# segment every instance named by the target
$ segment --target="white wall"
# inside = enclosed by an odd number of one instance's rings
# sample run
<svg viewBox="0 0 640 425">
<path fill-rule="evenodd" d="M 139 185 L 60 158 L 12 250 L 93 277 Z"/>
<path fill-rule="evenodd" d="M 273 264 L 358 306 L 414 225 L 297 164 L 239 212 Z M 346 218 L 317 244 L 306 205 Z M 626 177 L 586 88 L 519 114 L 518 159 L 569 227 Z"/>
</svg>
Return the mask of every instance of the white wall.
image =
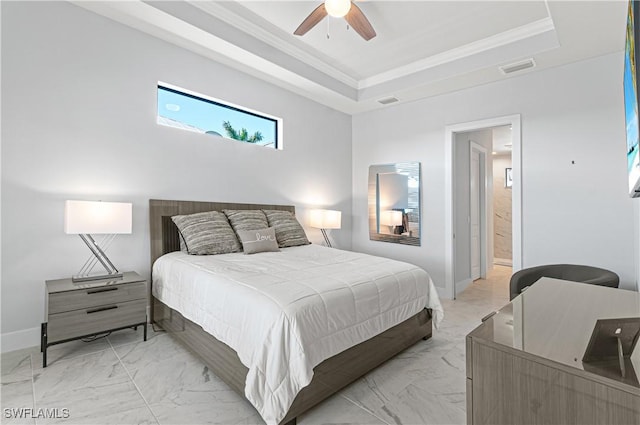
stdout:
<svg viewBox="0 0 640 425">
<path fill-rule="evenodd" d="M 119 235 L 108 254 L 121 270 L 135 270 L 149 276 L 148 200 L 152 198 L 295 204 L 304 223 L 306 207 L 319 206 L 342 210 L 342 230 L 330 231 L 337 247 L 351 248 L 351 117 L 67 3 L 49 2 L 2 2 L 2 236 L 2 342 L 4 351 L 22 344 L 37 345 L 39 326 L 44 316 L 44 279 L 68 277 L 79 270 L 89 252 L 78 237 L 63 234 L 63 204 L 66 199 L 96 199 L 134 202 L 133 235 Z M 284 150 L 277 151 L 156 125 L 156 83 L 162 81 L 284 118 Z M 307 229 L 313 241 L 322 241 L 319 231 Z"/>
<path fill-rule="evenodd" d="M 358 115 L 353 118 L 353 249 L 412 262 L 428 270 L 438 287 L 445 287 L 444 181 L 445 126 L 514 114 L 522 115 L 523 267 L 560 262 L 591 264 L 613 270 L 621 276 L 621 288 L 635 288 L 637 276 L 635 265 L 638 259 L 634 254 L 634 226 L 633 201 L 626 194 L 625 145 L 622 89 L 622 53 L 605 56 L 453 93 Z M 367 196 L 367 168 L 370 164 L 417 160 L 422 163 L 423 217 L 422 247 L 393 245 L 369 240 L 366 229 Z"/>
</svg>

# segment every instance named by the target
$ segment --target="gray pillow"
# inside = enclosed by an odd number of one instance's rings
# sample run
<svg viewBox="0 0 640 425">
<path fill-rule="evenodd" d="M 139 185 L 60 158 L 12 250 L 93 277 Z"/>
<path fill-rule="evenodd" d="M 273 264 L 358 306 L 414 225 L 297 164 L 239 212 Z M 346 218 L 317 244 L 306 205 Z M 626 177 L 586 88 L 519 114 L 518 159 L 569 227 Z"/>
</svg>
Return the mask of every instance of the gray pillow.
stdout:
<svg viewBox="0 0 640 425">
<path fill-rule="evenodd" d="M 173 216 L 172 219 L 178 228 L 186 246 L 188 253 L 192 255 L 208 255 L 238 252 L 241 250 L 241 246 L 227 220 L 223 213 L 215 211 L 211 211 L 187 215 L 183 215 Z"/>
<path fill-rule="evenodd" d="M 242 230 L 256 230 L 265 229 L 269 227 L 267 219 L 264 213 L 260 210 L 223 210 L 235 232 L 237 233 Z"/>
<path fill-rule="evenodd" d="M 289 211 L 269 210 L 263 210 L 263 211 L 267 218 L 270 227 L 274 227 L 278 244 L 280 248 L 304 245 L 310 244 L 310 243 L 302 227 L 294 216 Z"/>
<path fill-rule="evenodd" d="M 238 231 L 238 235 L 242 244 L 243 248 L 245 254 L 251 254 L 263 252 L 274 252 L 279 251 L 279 249 L 275 233 L 275 229 L 271 228 L 264 228 L 266 229 L 252 230 L 242 230 Z"/>
<path fill-rule="evenodd" d="M 179 231 L 178 231 L 180 247 L 180 251 L 183 252 L 187 252 L 188 254 L 188 250 L 185 242 L 181 232 Z"/>
</svg>

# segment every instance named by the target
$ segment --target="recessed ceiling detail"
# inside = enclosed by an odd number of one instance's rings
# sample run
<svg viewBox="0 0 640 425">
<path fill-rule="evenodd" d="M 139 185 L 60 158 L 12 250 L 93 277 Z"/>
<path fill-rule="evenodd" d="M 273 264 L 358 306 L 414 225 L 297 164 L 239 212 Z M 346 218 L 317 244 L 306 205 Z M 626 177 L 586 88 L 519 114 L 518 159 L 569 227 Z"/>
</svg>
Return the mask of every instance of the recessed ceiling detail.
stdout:
<svg viewBox="0 0 640 425">
<path fill-rule="evenodd" d="M 500 71 L 505 75 L 535 67 L 535 62 L 533 58 L 530 58 L 523 61 L 521 61 L 502 66 L 499 67 Z"/>
<path fill-rule="evenodd" d="M 386 105 L 397 102 L 400 100 L 395 97 L 386 97 L 388 98 L 378 99 L 378 102 L 383 105 Z"/>
<path fill-rule="evenodd" d="M 145 2 L 134 0 L 126 2 L 78 1 L 73 3 L 207 57 L 290 90 L 341 111 L 352 114 L 383 107 L 379 100 L 394 97 L 409 101 L 511 77 L 498 71 L 497 67 L 518 63 L 529 57 L 537 70 L 623 50 L 626 10 L 624 2 L 468 1 L 441 2 L 425 1 L 359 1 L 358 6 L 374 25 L 377 36 L 366 43 L 342 18 L 325 17 L 302 37 L 292 35 L 297 27 L 318 5 L 319 1 L 197 1 Z"/>
</svg>

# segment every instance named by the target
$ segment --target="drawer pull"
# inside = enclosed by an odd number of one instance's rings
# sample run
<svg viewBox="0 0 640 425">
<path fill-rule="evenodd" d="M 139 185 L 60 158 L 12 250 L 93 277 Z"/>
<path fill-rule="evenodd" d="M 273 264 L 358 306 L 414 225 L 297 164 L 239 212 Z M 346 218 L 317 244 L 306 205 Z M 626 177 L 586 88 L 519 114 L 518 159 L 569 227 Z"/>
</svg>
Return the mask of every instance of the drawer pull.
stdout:
<svg viewBox="0 0 640 425">
<path fill-rule="evenodd" d="M 87 294 L 93 294 L 105 292 L 118 290 L 118 287 L 111 287 L 107 288 L 103 288 L 94 290 L 89 290 L 88 289 Z"/>
<path fill-rule="evenodd" d="M 95 313 L 108 310 L 116 309 L 119 307 L 116 305 L 112 306 L 110 306 L 97 308 L 89 310 L 86 310 L 86 313 L 89 314 Z"/>
</svg>

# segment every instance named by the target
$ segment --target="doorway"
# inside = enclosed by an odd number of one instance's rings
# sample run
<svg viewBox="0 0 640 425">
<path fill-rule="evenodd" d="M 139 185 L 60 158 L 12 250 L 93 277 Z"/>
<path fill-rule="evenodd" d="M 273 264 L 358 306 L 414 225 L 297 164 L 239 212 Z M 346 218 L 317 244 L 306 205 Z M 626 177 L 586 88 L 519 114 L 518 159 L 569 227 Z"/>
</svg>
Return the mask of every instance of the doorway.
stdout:
<svg viewBox="0 0 640 425">
<path fill-rule="evenodd" d="M 446 126 L 445 163 L 446 167 L 445 184 L 445 275 L 447 291 L 453 300 L 477 276 L 484 277 L 493 266 L 493 252 L 494 248 L 493 219 L 493 207 L 492 200 L 493 178 L 492 156 L 486 153 L 492 151 L 492 129 L 496 127 L 510 126 L 512 167 L 510 173 L 512 181 L 511 191 L 512 261 L 514 271 L 520 270 L 522 261 L 521 178 L 521 153 L 520 115 L 514 115 L 491 119 Z M 476 155 L 471 147 L 472 141 L 486 150 L 482 159 L 481 148 Z M 473 234 L 472 216 L 478 219 L 476 235 Z M 472 196 L 472 173 L 478 182 Z M 477 155 L 478 168 L 472 165 L 472 158 Z M 472 213 L 472 209 L 477 205 L 478 214 Z M 472 267 L 472 258 L 480 262 Z"/>
<path fill-rule="evenodd" d="M 488 210 L 491 202 L 490 182 L 491 176 L 490 157 L 486 154 L 491 150 L 492 136 L 491 128 L 473 131 L 456 133 L 453 149 L 454 153 L 454 191 L 455 219 L 453 237 L 455 256 L 454 279 L 457 293 L 461 292 L 474 281 L 487 276 L 487 271 L 491 269 L 491 264 L 487 263 L 487 258 L 493 253 L 489 249 L 488 236 L 491 232 Z"/>
<path fill-rule="evenodd" d="M 485 202 L 487 200 L 486 191 L 487 187 L 486 158 L 487 152 L 485 148 L 471 141 L 470 146 L 470 208 L 469 221 L 471 244 L 470 248 L 471 256 L 470 266 L 471 270 L 471 280 L 474 281 L 481 278 L 486 278 L 486 269 L 487 243 L 486 239 L 487 231 L 487 210 Z"/>
</svg>

